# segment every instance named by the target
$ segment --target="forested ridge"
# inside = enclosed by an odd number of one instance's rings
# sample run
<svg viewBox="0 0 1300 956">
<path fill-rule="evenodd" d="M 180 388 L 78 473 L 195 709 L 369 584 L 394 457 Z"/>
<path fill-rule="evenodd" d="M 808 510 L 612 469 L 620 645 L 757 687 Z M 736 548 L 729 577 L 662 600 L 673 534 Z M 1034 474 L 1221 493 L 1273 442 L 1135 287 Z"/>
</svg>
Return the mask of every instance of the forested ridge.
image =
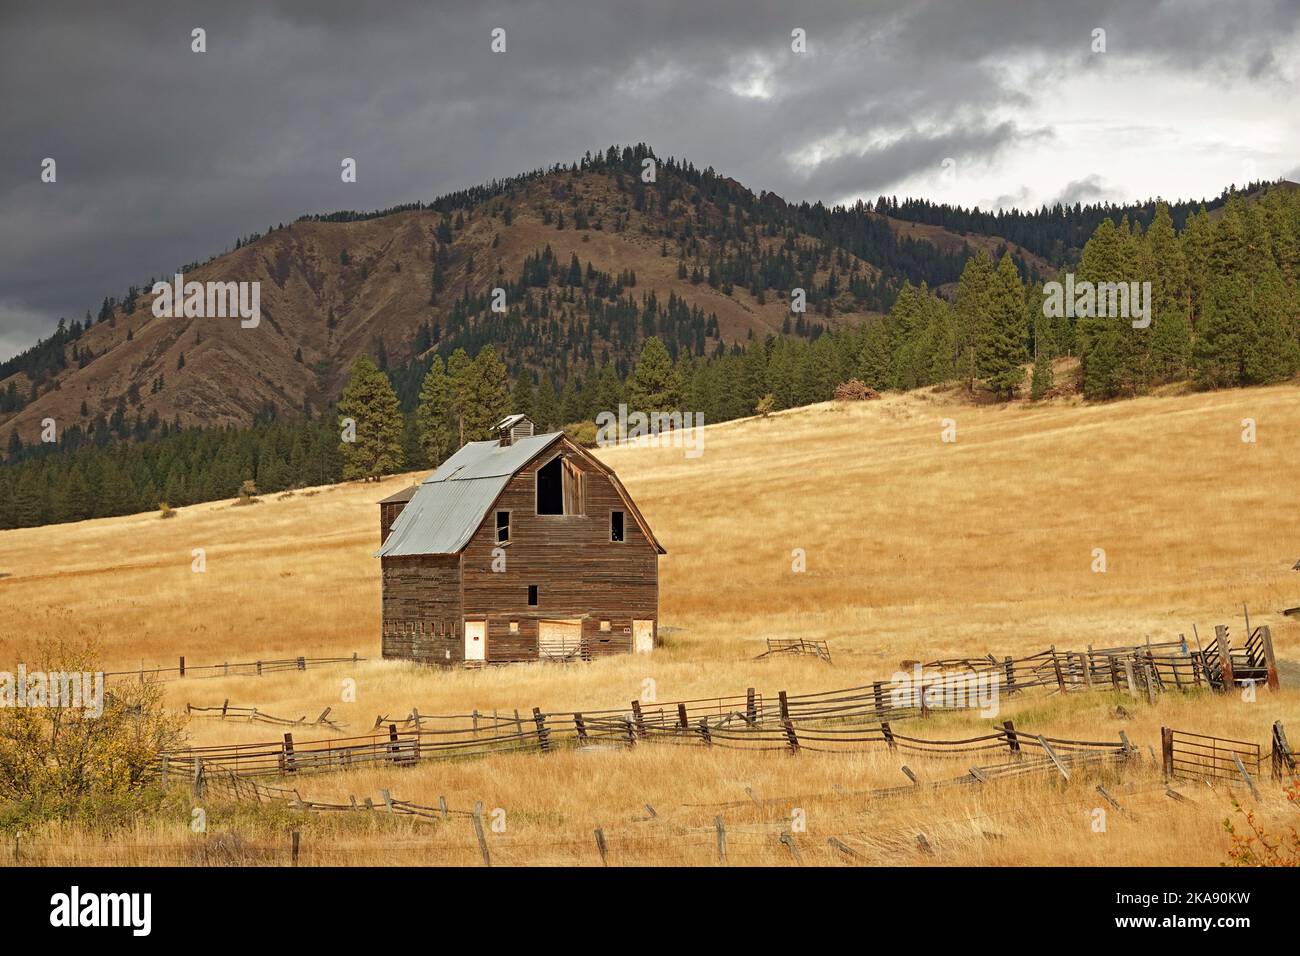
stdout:
<svg viewBox="0 0 1300 956">
<path fill-rule="evenodd" d="M 853 290 L 854 270 L 834 268 L 855 245 L 868 252 L 875 209 L 838 210 L 779 204 L 713 174 L 683 165 L 677 174 L 729 209 L 747 208 L 746 229 L 780 230 L 792 221 L 809 240 L 747 258 L 744 243 L 707 245 L 724 253 L 698 264 L 681 253 L 690 246 L 665 241 L 664 251 L 704 282 L 744 282 L 785 302 L 798 282 L 809 282 L 807 312 L 791 312 L 783 332 L 723 347 L 708 314 L 679 300 L 639 290 L 634 270 L 603 272 L 573 256 L 564 262 L 543 245 L 507 283 L 520 323 L 490 311 L 484 298 L 468 290 L 456 300 L 462 334 L 422 325 L 409 361 L 390 363 L 381 339 L 372 359 L 357 361 L 342 396 L 293 420 L 267 407 L 250 427 L 195 428 L 141 414 L 124 395 L 113 412 L 63 429 L 56 444 L 10 442 L 0 476 L 0 528 L 21 527 L 233 497 L 248 480 L 262 493 L 435 465 L 463 441 L 487 436 L 492 422 L 509 411 L 527 412 L 544 428 L 567 427 L 579 438 L 590 439 L 594 416 L 623 402 L 642 410 L 700 412 L 708 423 L 827 400 L 839 384 L 855 378 L 880 391 L 949 384 L 1004 400 L 1079 391 L 1086 400 L 1120 399 L 1183 380 L 1200 389 L 1246 386 L 1287 380 L 1300 366 L 1300 191 L 1280 187 L 1228 194 L 1211 209 L 1159 204 L 1100 215 L 1077 255 L 1055 277 L 1032 273 L 1010 253 L 966 255 L 949 295 L 936 295 L 926 275 L 946 283 L 950 268 L 939 259 L 889 292 L 885 316 L 840 328 L 825 321 L 839 300 L 875 296 L 878 277 Z M 1045 315 L 1043 281 L 1060 280 L 1068 270 L 1078 283 L 1150 282 L 1151 325 L 1137 329 L 1127 316 Z M 582 317 L 571 329 L 564 361 L 537 369 L 517 356 L 528 345 L 510 334 L 567 309 Z M 605 340 L 642 342 L 636 354 L 584 349 L 594 325 Z M 1054 382 L 1053 359 L 1078 358 L 1077 380 Z M 1050 259 L 1046 229 L 1014 240 Z M 75 355 L 76 326 L 57 331 L 58 347 Z M 737 213 L 707 225 L 721 236 L 743 220 Z M 340 441 L 341 418 L 357 421 L 358 441 Z M 1082 208 L 1062 227 L 1056 239 L 1067 248 Z M 599 159 L 634 169 L 640 153 Z"/>
</svg>

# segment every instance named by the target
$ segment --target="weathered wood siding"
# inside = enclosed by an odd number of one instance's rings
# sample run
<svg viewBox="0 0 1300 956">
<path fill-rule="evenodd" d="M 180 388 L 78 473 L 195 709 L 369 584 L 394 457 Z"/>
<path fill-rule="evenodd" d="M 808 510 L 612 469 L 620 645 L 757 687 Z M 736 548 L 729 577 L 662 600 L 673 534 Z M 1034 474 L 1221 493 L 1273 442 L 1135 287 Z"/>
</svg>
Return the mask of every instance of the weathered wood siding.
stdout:
<svg viewBox="0 0 1300 956">
<path fill-rule="evenodd" d="M 404 508 L 406 502 L 380 504 L 380 543 L 382 544 L 387 540 L 393 524 Z"/>
<path fill-rule="evenodd" d="M 439 664 L 457 663 L 463 660 L 464 650 L 460 555 L 425 555 L 421 556 L 382 558 L 382 614 L 383 624 L 382 657 L 410 659 Z"/>
<path fill-rule="evenodd" d="M 583 619 L 582 632 L 592 656 L 632 652 L 632 619 L 658 620 L 657 552 L 636 523 L 609 478 L 575 457 L 575 464 L 584 471 L 584 515 L 536 515 L 535 476 L 538 467 L 551 460 L 553 448 L 516 474 L 462 552 L 464 616 L 489 619 L 487 655 L 489 662 L 537 658 L 537 622 L 542 619 Z M 511 510 L 511 542 L 503 547 L 507 568 L 501 573 L 492 570 L 497 510 Z M 610 542 L 610 513 L 614 510 L 625 511 L 624 542 Z M 528 585 L 538 585 L 538 606 L 528 605 Z M 519 633 L 508 633 L 511 620 L 519 623 Z M 600 631 L 601 620 L 611 621 L 610 631 Z"/>
</svg>

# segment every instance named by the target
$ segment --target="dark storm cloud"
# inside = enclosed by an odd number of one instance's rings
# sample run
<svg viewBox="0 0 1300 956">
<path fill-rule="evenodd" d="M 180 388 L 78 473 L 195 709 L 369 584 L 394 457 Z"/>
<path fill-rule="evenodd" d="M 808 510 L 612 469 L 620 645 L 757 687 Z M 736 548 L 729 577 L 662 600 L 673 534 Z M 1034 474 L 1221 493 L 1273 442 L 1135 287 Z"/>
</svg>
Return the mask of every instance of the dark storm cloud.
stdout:
<svg viewBox="0 0 1300 956">
<path fill-rule="evenodd" d="M 1085 204 L 1104 199 L 1108 196 L 1108 191 L 1104 185 L 1101 177 L 1097 174 L 1092 174 L 1082 179 L 1073 181 L 1067 184 L 1053 202 L 1068 205 L 1079 203 Z"/>
<path fill-rule="evenodd" d="M 1108 49 L 1138 55 L 1155 70 L 1209 69 L 1266 79 L 1277 71 L 1273 43 L 1296 32 L 1296 4 L 1028 4 L 1011 0 L 954 4 L 834 0 L 797 5 L 776 0 L 553 0 L 511 3 L 234 2 L 222 3 L 6 3 L 0 17 L 0 204 L 0 358 L 29 344 L 61 315 L 75 319 L 106 296 L 227 248 L 234 238 L 305 213 L 390 206 L 578 156 L 586 149 L 637 140 L 797 200 L 873 195 L 950 157 L 976 164 L 1050 132 L 990 116 L 1034 101 L 1035 84 L 1007 79 L 1007 62 L 1027 55 L 1046 73 L 1086 64 L 1092 28 L 1106 28 Z M 489 32 L 497 26 L 507 29 L 508 53 L 489 53 Z M 807 29 L 809 56 L 790 54 L 790 30 Z M 340 183 L 341 158 L 358 160 L 359 182 Z M 58 184 L 39 182 L 40 161 L 58 160 Z M 190 53 L 190 30 L 207 29 L 207 54 Z"/>
</svg>

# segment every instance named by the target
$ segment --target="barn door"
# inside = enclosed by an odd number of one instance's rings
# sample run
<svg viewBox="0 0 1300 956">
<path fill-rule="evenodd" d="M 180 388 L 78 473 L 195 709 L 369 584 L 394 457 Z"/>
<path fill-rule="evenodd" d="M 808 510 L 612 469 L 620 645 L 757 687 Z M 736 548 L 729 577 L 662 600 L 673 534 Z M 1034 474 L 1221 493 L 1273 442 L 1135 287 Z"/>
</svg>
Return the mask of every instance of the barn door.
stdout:
<svg viewBox="0 0 1300 956">
<path fill-rule="evenodd" d="M 653 648 L 654 626 L 654 620 L 633 620 L 633 645 L 635 653 L 642 654 L 652 653 Z"/>
<path fill-rule="evenodd" d="M 465 650 L 464 657 L 465 661 L 485 661 L 486 633 L 486 621 L 465 621 L 464 626 Z"/>
<path fill-rule="evenodd" d="M 539 622 L 539 658 L 546 660 L 572 660 L 581 656 L 581 620 L 544 620 Z"/>
</svg>

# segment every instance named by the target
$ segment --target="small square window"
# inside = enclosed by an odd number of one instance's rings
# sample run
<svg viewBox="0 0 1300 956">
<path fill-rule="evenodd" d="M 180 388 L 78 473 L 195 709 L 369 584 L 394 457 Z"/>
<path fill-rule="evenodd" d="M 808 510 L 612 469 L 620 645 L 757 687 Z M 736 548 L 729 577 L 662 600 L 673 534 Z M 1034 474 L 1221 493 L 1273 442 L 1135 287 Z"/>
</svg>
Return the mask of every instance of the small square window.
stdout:
<svg viewBox="0 0 1300 956">
<path fill-rule="evenodd" d="M 538 606 L 538 585 L 528 585 L 528 606 Z"/>
<path fill-rule="evenodd" d="M 509 630 L 511 634 L 515 634 L 519 633 L 519 621 L 509 621 Z"/>
<path fill-rule="evenodd" d="M 510 511 L 496 511 L 496 539 L 499 544 L 509 543 L 510 539 Z"/>
<path fill-rule="evenodd" d="M 624 542 L 624 511 L 612 511 L 610 517 L 610 540 L 614 542 Z"/>
<path fill-rule="evenodd" d="M 611 629 L 611 622 L 608 620 L 600 620 L 599 630 L 602 632 L 609 632 Z"/>
</svg>

